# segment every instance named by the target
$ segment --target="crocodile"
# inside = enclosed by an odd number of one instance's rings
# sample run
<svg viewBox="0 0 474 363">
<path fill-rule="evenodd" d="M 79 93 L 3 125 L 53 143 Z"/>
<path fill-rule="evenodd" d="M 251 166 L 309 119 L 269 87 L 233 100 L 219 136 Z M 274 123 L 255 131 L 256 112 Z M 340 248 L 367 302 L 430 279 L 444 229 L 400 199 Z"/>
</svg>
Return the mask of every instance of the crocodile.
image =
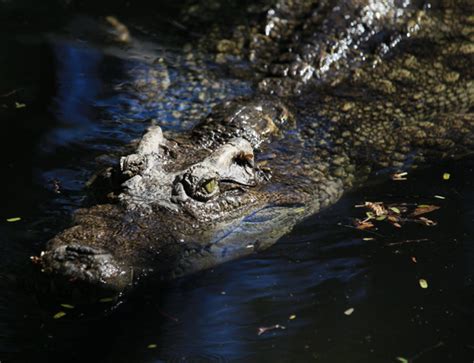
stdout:
<svg viewBox="0 0 474 363">
<path fill-rule="evenodd" d="M 122 294 L 147 277 L 162 281 L 184 276 L 268 248 L 304 219 L 334 204 L 347 192 L 374 178 L 384 179 L 392 172 L 422 167 L 443 160 L 465 157 L 474 151 L 474 16 L 469 1 L 435 1 L 431 3 L 391 0 L 382 1 L 368 0 L 279 0 L 266 6 L 263 14 L 220 37 L 206 36 L 206 46 L 215 52 L 216 62 L 230 68 L 243 60 L 250 66 L 255 90 L 253 94 L 223 101 L 192 128 L 183 132 L 165 131 L 156 124 L 151 125 L 130 154 L 121 157 L 116 165 L 99 174 L 93 183 L 104 198 L 94 206 L 80 209 L 75 213 L 72 225 L 52 238 L 38 259 L 44 273 L 70 287 L 81 286 Z"/>
</svg>

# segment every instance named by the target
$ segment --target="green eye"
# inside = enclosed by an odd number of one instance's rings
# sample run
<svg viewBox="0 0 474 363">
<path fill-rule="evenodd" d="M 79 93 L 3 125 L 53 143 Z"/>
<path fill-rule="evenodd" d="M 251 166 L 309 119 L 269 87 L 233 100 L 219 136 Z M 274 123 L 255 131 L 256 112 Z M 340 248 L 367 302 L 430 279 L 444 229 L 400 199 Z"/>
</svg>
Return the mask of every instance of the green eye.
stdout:
<svg viewBox="0 0 474 363">
<path fill-rule="evenodd" d="M 205 183 L 203 187 L 205 191 L 209 194 L 213 193 L 216 189 L 218 185 L 217 181 L 216 179 L 212 179 Z"/>
</svg>

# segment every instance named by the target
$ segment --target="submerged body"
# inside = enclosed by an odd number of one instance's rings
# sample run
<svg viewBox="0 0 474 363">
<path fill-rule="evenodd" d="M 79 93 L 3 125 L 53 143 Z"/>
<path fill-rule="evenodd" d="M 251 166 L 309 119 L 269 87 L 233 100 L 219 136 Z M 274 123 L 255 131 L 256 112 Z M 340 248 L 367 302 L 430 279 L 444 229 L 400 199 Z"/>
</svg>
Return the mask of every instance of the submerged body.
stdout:
<svg viewBox="0 0 474 363">
<path fill-rule="evenodd" d="M 163 133 L 159 126 L 152 126 L 140 141 L 134 153 L 121 158 L 117 166 L 101 174 L 94 184 L 104 186 L 107 202 L 76 212 L 73 225 L 52 239 L 40 258 L 43 270 L 72 284 L 84 284 L 120 292 L 147 275 L 168 279 L 191 273 L 266 248 L 274 243 L 302 219 L 334 203 L 346 192 L 376 174 L 413 168 L 443 158 L 459 158 L 474 151 L 474 117 L 472 110 L 474 99 L 474 18 L 468 4 L 443 2 L 433 5 L 360 0 L 352 2 L 281 1 L 266 11 L 265 23 L 237 38 L 217 41 L 217 60 L 231 67 L 236 57 L 248 57 L 255 72 L 256 94 L 251 98 L 240 98 L 220 104 L 189 132 L 181 134 Z"/>
</svg>

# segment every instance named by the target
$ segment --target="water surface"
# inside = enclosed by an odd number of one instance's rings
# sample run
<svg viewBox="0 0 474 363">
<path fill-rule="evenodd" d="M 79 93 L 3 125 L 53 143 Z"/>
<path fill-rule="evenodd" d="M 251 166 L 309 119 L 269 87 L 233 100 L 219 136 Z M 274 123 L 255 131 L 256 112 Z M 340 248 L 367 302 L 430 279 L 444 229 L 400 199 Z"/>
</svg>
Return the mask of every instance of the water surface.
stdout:
<svg viewBox="0 0 474 363">
<path fill-rule="evenodd" d="M 0 36 L 9 51 L 0 55 L 1 88 L 0 129 L 4 139 L 1 145 L 2 165 L 0 218 L 0 361 L 5 362 L 85 361 L 90 362 L 234 361 L 253 362 L 396 362 L 399 356 L 417 362 L 472 362 L 474 358 L 474 226 L 473 159 L 441 164 L 413 173 L 403 182 L 389 181 L 351 193 L 325 212 L 307 219 L 269 250 L 162 286 L 146 286 L 118 305 L 104 303 L 101 310 L 92 311 L 79 307 L 68 310 L 37 292 L 33 282 L 37 272 L 30 263 L 29 256 L 37 254 L 52 235 L 66 225 L 72 212 L 86 202 L 85 183 L 98 167 L 108 162 L 107 154 L 121 152 L 126 144 L 141 134 L 155 117 L 166 129 L 179 130 L 190 126 L 182 118 L 203 92 L 216 103 L 223 98 L 250 93 L 249 84 L 229 77 L 214 88 L 201 87 L 199 77 L 189 77 L 196 71 L 179 64 L 170 72 L 172 84 L 161 96 L 162 102 L 139 99 L 126 91 L 130 73 L 143 71 L 148 60 L 128 57 L 70 39 L 67 35 L 66 19 L 29 23 L 15 34 L 16 25 L 8 22 Z M 382 225 L 376 233 L 362 232 L 350 227 L 352 218 L 362 216 L 363 212 L 353 206 L 366 201 L 405 202 L 436 204 L 442 207 L 429 217 L 439 222 L 437 226 L 407 225 L 400 229 Z M 141 38 L 146 54 L 163 57 L 169 62 L 179 62 L 178 40 L 170 30 L 154 40 Z M 277 325 L 278 327 L 258 335 L 259 328 Z M 428 289 L 422 289 L 418 283 L 423 277 L 428 283 Z M 68 314 L 60 319 L 52 319 L 59 310 Z M 22 217 L 19 222 L 5 222 L 10 217 Z M 204 103 L 198 112 L 208 113 L 208 105 Z M 194 79 L 191 92 L 183 91 L 189 84 Z M 452 176 L 448 181 L 441 176 L 447 172 Z M 179 104 L 181 115 L 172 114 Z"/>
</svg>

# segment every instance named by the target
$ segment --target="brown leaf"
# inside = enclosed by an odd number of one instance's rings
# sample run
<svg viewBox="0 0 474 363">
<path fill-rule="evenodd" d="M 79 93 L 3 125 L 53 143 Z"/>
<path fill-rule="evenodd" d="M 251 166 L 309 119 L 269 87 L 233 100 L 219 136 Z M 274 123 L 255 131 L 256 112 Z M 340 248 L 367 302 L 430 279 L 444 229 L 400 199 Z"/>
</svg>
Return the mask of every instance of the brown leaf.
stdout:
<svg viewBox="0 0 474 363">
<path fill-rule="evenodd" d="M 369 229 L 374 227 L 374 225 L 372 222 L 368 221 L 366 221 L 356 220 L 355 223 L 356 228 L 360 230 L 362 230 Z"/>
<path fill-rule="evenodd" d="M 429 213 L 436 210 L 440 209 L 440 207 L 435 205 L 418 205 L 411 215 L 414 216 L 418 216 L 424 214 Z"/>
<path fill-rule="evenodd" d="M 394 214 L 390 215 L 389 215 L 387 219 L 392 223 L 396 223 L 399 222 L 400 218 L 396 215 L 392 215 Z"/>
</svg>

